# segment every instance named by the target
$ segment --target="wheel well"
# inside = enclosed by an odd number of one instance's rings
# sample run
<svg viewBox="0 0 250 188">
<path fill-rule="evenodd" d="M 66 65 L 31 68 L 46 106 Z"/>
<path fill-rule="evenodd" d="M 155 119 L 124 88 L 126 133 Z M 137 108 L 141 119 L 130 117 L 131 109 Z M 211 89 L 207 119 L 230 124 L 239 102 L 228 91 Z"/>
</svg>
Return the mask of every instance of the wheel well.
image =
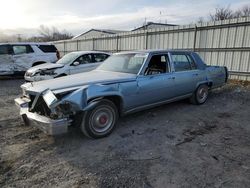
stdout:
<svg viewBox="0 0 250 188">
<path fill-rule="evenodd" d="M 113 96 L 106 96 L 99 98 L 101 99 L 97 98 L 94 98 L 89 100 L 88 103 L 96 99 L 98 100 L 102 99 L 106 99 L 112 101 L 115 105 L 116 106 L 119 113 L 121 116 L 122 110 L 122 101 L 121 97 L 116 95 L 111 95 Z"/>
<path fill-rule="evenodd" d="M 197 85 L 196 89 L 199 89 L 197 88 L 201 85 L 207 85 L 209 90 L 210 88 L 211 90 L 213 83 L 211 81 L 209 82 L 201 83 Z"/>
<path fill-rule="evenodd" d="M 212 82 L 208 82 L 207 84 L 209 88 L 211 88 L 213 84 Z"/>
<path fill-rule="evenodd" d="M 36 62 L 32 64 L 32 67 L 35 66 L 46 63 L 47 62 L 40 61 L 42 62 Z"/>
</svg>

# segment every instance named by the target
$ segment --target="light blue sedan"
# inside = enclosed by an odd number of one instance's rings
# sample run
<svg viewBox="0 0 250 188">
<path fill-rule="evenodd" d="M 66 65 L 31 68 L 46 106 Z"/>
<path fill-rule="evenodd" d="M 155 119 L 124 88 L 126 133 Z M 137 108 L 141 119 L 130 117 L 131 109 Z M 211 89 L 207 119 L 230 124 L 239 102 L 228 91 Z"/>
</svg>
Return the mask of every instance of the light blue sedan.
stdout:
<svg viewBox="0 0 250 188">
<path fill-rule="evenodd" d="M 67 132 L 67 128 L 73 122 L 78 124 L 82 132 L 87 136 L 95 138 L 100 138 L 109 135 L 113 130 L 119 117 L 126 114 L 154 107 L 163 104 L 187 98 L 194 104 L 203 104 L 208 99 L 208 90 L 221 86 L 227 82 L 228 72 L 226 67 L 212 66 L 207 66 L 196 53 L 187 51 L 163 50 L 149 50 L 145 51 L 136 51 L 117 53 L 113 55 L 96 69 L 90 72 L 77 74 L 45 81 L 33 83 L 27 83 L 21 86 L 23 90 L 23 97 L 15 99 L 16 104 L 21 108 L 20 113 L 25 123 L 35 125 L 47 133 L 53 135 Z"/>
</svg>

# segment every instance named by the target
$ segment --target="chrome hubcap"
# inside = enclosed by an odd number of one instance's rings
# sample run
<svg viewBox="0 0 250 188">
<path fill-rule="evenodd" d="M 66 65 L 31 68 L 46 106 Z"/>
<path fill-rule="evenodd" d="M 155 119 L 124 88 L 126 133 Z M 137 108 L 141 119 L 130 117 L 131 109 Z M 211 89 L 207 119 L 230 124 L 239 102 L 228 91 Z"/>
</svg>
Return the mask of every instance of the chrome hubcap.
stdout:
<svg viewBox="0 0 250 188">
<path fill-rule="evenodd" d="M 90 119 L 90 123 L 93 130 L 99 133 L 101 133 L 107 131 L 112 125 L 114 121 L 114 110 L 108 106 L 100 106 L 99 108 L 94 111 Z"/>
<path fill-rule="evenodd" d="M 201 103 L 205 101 L 207 97 L 208 93 L 208 90 L 205 88 L 201 88 L 199 89 L 197 95 L 198 93 L 198 99 L 200 103 L 201 101 Z"/>
<path fill-rule="evenodd" d="M 99 123 L 102 124 L 106 124 L 107 120 L 108 122 L 108 117 L 106 115 L 102 115 L 99 119 Z"/>
</svg>

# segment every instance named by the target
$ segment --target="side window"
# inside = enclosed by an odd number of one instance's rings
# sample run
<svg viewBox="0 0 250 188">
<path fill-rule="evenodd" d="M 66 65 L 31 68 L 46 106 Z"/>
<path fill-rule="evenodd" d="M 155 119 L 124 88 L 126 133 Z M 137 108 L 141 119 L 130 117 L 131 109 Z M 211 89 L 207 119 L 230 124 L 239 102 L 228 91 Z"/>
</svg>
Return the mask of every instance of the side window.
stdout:
<svg viewBox="0 0 250 188">
<path fill-rule="evenodd" d="M 11 54 L 9 48 L 9 46 L 7 45 L 0 45 L 0 55 L 2 55 Z"/>
<path fill-rule="evenodd" d="M 31 53 L 34 52 L 32 48 L 30 47 L 32 46 L 26 45 L 13 45 L 13 51 L 15 55 L 23 54 L 27 53 Z"/>
<path fill-rule="evenodd" d="M 94 64 L 96 62 L 101 62 L 105 60 L 105 59 L 109 57 L 109 55 L 105 54 L 93 54 L 93 60 Z"/>
<path fill-rule="evenodd" d="M 175 72 L 186 71 L 194 69 L 196 69 L 196 65 L 192 58 L 188 55 L 182 54 L 173 54 L 172 57 L 174 65 L 175 71 Z"/>
<path fill-rule="evenodd" d="M 57 50 L 55 46 L 53 45 L 37 45 L 38 48 L 45 53 L 56 53 Z"/>
<path fill-rule="evenodd" d="M 156 55 L 152 56 L 149 63 L 147 68 L 145 72 L 145 76 L 146 75 L 160 74 L 170 72 L 169 66 L 169 62 L 168 55 L 166 54 L 162 55 Z"/>
<path fill-rule="evenodd" d="M 189 61 L 192 69 L 197 69 L 197 66 L 195 62 L 192 57 L 189 56 L 191 55 L 187 55 Z"/>
<path fill-rule="evenodd" d="M 91 63 L 91 55 L 89 54 L 85 54 L 87 55 L 83 55 L 78 58 L 76 58 L 78 59 L 74 61 L 76 61 L 80 63 L 80 64 L 84 64 Z"/>
</svg>

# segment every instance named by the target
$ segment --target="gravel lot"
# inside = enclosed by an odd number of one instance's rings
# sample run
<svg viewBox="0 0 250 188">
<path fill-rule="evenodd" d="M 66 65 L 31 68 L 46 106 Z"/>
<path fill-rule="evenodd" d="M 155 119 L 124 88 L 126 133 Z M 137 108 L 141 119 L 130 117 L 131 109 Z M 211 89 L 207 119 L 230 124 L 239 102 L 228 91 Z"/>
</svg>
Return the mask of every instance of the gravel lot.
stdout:
<svg viewBox="0 0 250 188">
<path fill-rule="evenodd" d="M 76 127 L 72 127 L 68 134 L 56 137 L 47 136 L 35 128 L 24 125 L 19 118 L 18 111 L 13 101 L 21 92 L 19 87 L 24 80 L 0 80 L 0 187 L 148 187 L 249 187 L 250 181 L 250 85 L 229 84 L 212 92 L 206 104 L 199 106 L 192 105 L 185 101 L 181 101 L 138 113 L 122 118 L 114 132 L 107 138 L 95 140 L 84 137 Z"/>
</svg>

